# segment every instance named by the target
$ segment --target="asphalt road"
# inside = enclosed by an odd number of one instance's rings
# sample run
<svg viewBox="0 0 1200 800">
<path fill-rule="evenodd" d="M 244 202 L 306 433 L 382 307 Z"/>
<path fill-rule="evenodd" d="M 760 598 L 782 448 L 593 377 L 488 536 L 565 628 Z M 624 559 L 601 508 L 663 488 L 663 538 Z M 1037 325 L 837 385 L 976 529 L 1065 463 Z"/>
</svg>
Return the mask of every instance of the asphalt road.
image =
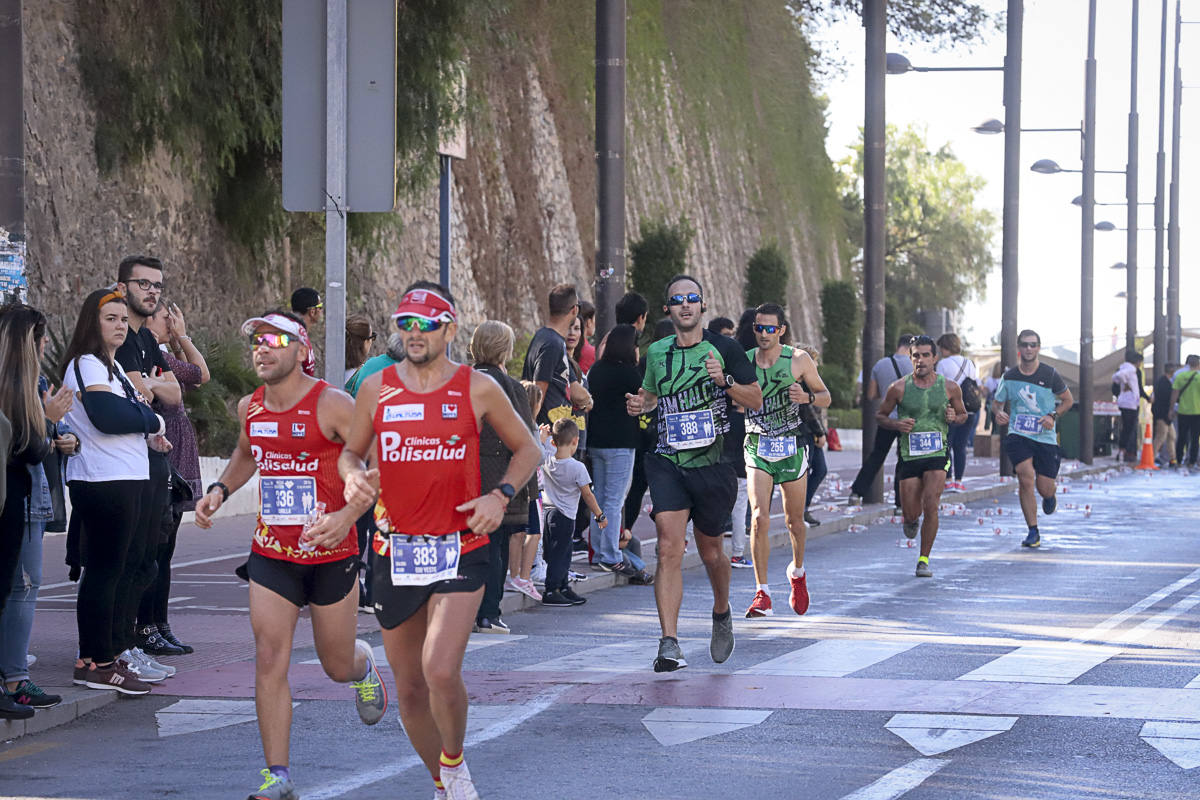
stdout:
<svg viewBox="0 0 1200 800">
<path fill-rule="evenodd" d="M 786 606 L 785 556 L 775 551 L 771 571 L 777 615 L 756 622 L 740 618 L 754 591 L 751 570 L 734 570 L 736 652 L 725 665 L 713 665 L 707 655 L 711 600 L 702 570 L 688 571 L 680 637 L 690 667 L 668 676 L 650 672 L 658 630 L 651 589 L 625 586 L 592 594 L 583 608 L 541 609 L 510 616 L 511 636 L 475 634 L 465 667 L 474 702 L 466 757 L 484 798 L 797 798 L 841 800 L 1004 798 L 1195 798 L 1200 754 L 1200 552 L 1196 506 L 1200 477 L 1165 473 L 1074 481 L 1060 497 L 1060 511 L 1042 522 L 1043 547 L 1023 551 L 1015 496 L 945 510 L 929 581 L 912 577 L 917 551 L 906 547 L 897 523 L 814 539 L 806 561 L 813 601 L 809 614 L 797 618 Z M 23 798 L 243 798 L 256 787 L 261 754 L 252 708 L 253 665 L 246 654 L 245 588 L 228 574 L 236 562 L 227 550 L 237 530 L 191 542 L 186 559 L 201 562 L 177 571 L 177 630 L 192 625 L 201 650 L 151 696 L 120 700 L 73 723 L 0 747 L 0 796 Z M 372 729 L 358 723 L 349 692 L 323 678 L 308 637 L 299 636 L 292 671 L 295 707 L 292 772 L 305 799 L 432 797 L 429 778 L 417 764 L 394 715 Z M 380 642 L 373 618 L 363 615 L 359 625 L 373 645 Z"/>
</svg>

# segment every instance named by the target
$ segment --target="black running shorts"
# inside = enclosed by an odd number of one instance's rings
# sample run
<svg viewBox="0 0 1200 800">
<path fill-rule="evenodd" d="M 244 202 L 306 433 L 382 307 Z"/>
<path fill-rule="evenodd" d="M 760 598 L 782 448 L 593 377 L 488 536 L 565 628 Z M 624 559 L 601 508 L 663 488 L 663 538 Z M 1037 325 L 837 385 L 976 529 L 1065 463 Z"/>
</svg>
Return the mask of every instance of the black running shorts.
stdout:
<svg viewBox="0 0 1200 800">
<path fill-rule="evenodd" d="M 379 555 L 372 550 L 369 554 L 372 560 L 372 597 L 377 620 L 382 628 L 390 630 L 405 622 L 422 608 L 432 595 L 475 591 L 484 586 L 489 570 L 489 547 L 483 546 L 461 556 L 458 568 L 458 577 L 422 586 L 396 586 L 391 583 L 389 557 Z"/>
<path fill-rule="evenodd" d="M 1010 433 L 1005 438 L 1004 447 L 1011 463 L 1015 466 L 1028 459 L 1032 459 L 1035 473 L 1055 480 L 1060 469 L 1061 451 L 1059 445 L 1043 442 L 1039 442 L 1018 434 Z"/>
<path fill-rule="evenodd" d="M 721 536 L 730 517 L 737 495 L 737 476 L 733 465 L 722 462 L 698 468 L 682 468 L 656 453 L 647 453 L 644 462 L 646 478 L 649 487 L 654 513 L 688 509 L 696 532 L 709 536 Z"/>
<path fill-rule="evenodd" d="M 251 553 L 246 565 L 249 580 L 274 592 L 298 607 L 307 605 L 322 606 L 331 605 L 343 599 L 353 590 L 357 590 L 357 580 L 361 561 L 356 555 L 335 561 L 315 564 L 301 564 L 267 557 L 257 553 Z"/>
<path fill-rule="evenodd" d="M 908 460 L 902 459 L 898 462 L 897 476 L 898 480 L 921 478 L 926 472 L 940 470 L 948 473 L 950 468 L 950 458 L 948 454 Z"/>
</svg>

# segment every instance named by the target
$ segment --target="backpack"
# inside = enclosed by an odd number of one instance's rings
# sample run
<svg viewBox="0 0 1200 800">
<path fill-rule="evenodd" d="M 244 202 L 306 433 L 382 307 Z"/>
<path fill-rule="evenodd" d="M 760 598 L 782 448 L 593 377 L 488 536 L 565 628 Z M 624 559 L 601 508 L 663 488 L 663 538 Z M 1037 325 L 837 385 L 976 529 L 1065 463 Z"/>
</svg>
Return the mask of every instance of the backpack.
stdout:
<svg viewBox="0 0 1200 800">
<path fill-rule="evenodd" d="M 964 356 L 955 381 L 959 384 L 962 394 L 963 403 L 966 411 L 970 413 L 978 412 L 981 408 L 981 400 L 979 390 L 979 386 L 975 379 L 968 377 L 962 380 L 958 380 L 964 372 L 967 361 Z"/>
</svg>

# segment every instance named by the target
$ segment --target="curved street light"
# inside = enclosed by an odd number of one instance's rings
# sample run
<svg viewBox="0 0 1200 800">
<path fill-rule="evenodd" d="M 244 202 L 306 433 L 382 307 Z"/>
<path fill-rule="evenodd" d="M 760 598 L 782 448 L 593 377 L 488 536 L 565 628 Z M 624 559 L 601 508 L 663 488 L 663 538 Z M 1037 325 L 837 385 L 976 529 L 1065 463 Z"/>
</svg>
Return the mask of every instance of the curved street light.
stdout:
<svg viewBox="0 0 1200 800">
<path fill-rule="evenodd" d="M 989 135 L 1003 133 L 1005 129 L 1004 123 L 997 119 L 992 118 L 987 120 L 972 128 L 977 133 Z M 1025 128 L 1023 127 L 1019 129 L 1021 133 L 1040 132 L 1061 132 L 1082 133 L 1082 129 L 1078 127 L 1059 127 L 1037 128 Z"/>
<path fill-rule="evenodd" d="M 902 54 L 896 53 L 886 53 L 886 73 L 892 75 L 904 74 L 908 72 L 969 72 L 992 71 L 1003 71 L 1004 66 L 954 67 L 924 67 L 914 66 L 908 58 Z"/>
<path fill-rule="evenodd" d="M 1098 231 L 1109 232 L 1117 230 L 1115 224 L 1109 221 L 1102 221 L 1095 223 L 1094 228 Z"/>
</svg>

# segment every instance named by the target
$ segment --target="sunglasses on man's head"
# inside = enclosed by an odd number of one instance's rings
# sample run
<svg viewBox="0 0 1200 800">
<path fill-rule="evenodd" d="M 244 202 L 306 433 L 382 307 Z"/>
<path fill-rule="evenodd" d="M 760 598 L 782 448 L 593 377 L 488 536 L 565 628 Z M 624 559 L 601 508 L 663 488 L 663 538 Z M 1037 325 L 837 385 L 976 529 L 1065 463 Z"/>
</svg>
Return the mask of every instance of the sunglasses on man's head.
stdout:
<svg viewBox="0 0 1200 800">
<path fill-rule="evenodd" d="M 685 302 L 692 304 L 698 304 L 702 302 L 702 296 L 698 293 L 689 293 L 685 294 L 679 294 L 673 295 L 667 298 L 667 306 L 676 306 L 681 305 Z"/>
<path fill-rule="evenodd" d="M 1019 347 L 1029 349 L 1035 349 L 1040 347 L 1040 343 L 1033 341 L 1024 341 L 1019 343 Z"/>
<path fill-rule="evenodd" d="M 299 340 L 295 337 L 285 333 L 280 334 L 269 333 L 255 334 L 250 337 L 250 345 L 253 350 L 263 346 L 273 349 L 280 349 L 288 347 L 292 343 Z"/>
<path fill-rule="evenodd" d="M 396 325 L 401 330 L 410 332 L 415 330 L 424 333 L 428 333 L 438 330 L 443 324 L 441 321 L 431 320 L 413 316 L 401 317 L 396 319 Z"/>
<path fill-rule="evenodd" d="M 781 329 L 782 325 L 773 325 L 755 324 L 753 327 L 754 332 L 759 333 L 775 334 Z"/>
</svg>

